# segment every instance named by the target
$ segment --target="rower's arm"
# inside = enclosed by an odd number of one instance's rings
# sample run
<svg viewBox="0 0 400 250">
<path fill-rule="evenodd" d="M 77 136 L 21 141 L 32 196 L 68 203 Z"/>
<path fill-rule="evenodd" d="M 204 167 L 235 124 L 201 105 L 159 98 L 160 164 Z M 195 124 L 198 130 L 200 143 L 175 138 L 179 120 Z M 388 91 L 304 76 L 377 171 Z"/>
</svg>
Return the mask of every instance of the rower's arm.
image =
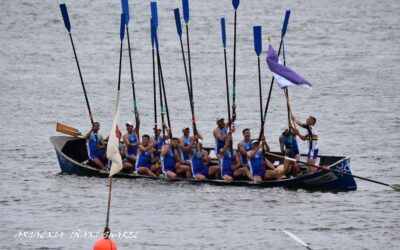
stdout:
<svg viewBox="0 0 400 250">
<path fill-rule="evenodd" d="M 279 137 L 280 147 L 280 149 L 282 153 L 285 153 L 285 150 L 284 139 L 282 135 Z"/>
<path fill-rule="evenodd" d="M 163 156 L 165 156 L 168 151 L 168 146 L 164 145 L 161 150 L 161 151 L 160 155 Z"/>
<path fill-rule="evenodd" d="M 219 156 L 218 154 L 218 158 L 220 161 L 223 157 L 228 148 L 229 145 L 227 144 L 230 142 L 226 142 L 224 146 L 221 150 Z"/>
<path fill-rule="evenodd" d="M 241 163 L 240 159 L 239 152 L 236 152 L 235 161 L 233 161 L 237 163 L 233 165 L 232 164 L 232 169 L 235 170 L 241 167 Z"/>
<path fill-rule="evenodd" d="M 92 130 L 92 129 L 85 134 L 85 138 L 88 140 L 90 137 Z"/>
<path fill-rule="evenodd" d="M 238 145 L 238 149 L 243 155 L 247 155 L 247 151 L 246 150 L 240 142 Z"/>
<path fill-rule="evenodd" d="M 139 145 L 139 150 L 143 152 L 143 151 L 147 151 L 153 147 L 153 143 L 151 141 L 148 146 Z"/>
<path fill-rule="evenodd" d="M 213 132 L 214 137 L 218 139 L 220 141 L 225 141 L 227 137 L 229 134 L 227 134 L 223 136 L 219 133 L 218 132 L 215 128 Z"/>
<path fill-rule="evenodd" d="M 293 115 L 292 114 L 292 118 L 295 123 L 300 126 L 302 125 L 302 122 Z"/>
<path fill-rule="evenodd" d="M 247 157 L 249 158 L 253 158 L 257 151 L 259 150 L 260 146 L 256 147 L 258 148 L 255 148 L 252 150 L 248 152 L 247 153 Z"/>
<path fill-rule="evenodd" d="M 123 140 L 125 144 L 125 145 L 130 146 L 131 146 L 131 144 L 128 139 L 126 135 L 123 136 Z"/>
<path fill-rule="evenodd" d="M 204 156 L 202 157 L 203 163 L 204 161 L 206 165 L 209 165 L 210 161 L 211 160 L 207 151 L 204 151 Z"/>
</svg>

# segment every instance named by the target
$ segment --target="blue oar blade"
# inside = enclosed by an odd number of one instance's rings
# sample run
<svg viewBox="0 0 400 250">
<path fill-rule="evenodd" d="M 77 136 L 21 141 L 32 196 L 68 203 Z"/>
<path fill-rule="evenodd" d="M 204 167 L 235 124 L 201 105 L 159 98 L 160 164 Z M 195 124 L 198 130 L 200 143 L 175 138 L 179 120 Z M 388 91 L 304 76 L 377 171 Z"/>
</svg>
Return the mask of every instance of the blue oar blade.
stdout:
<svg viewBox="0 0 400 250">
<path fill-rule="evenodd" d="M 221 26 L 222 38 L 222 42 L 225 49 L 226 47 L 226 33 L 225 22 L 225 18 L 221 18 Z"/>
<path fill-rule="evenodd" d="M 175 20 L 176 24 L 177 32 L 180 38 L 182 35 L 182 29 L 181 24 L 180 13 L 178 8 L 176 8 L 175 10 L 174 8 L 174 12 Z"/>
<path fill-rule="evenodd" d="M 261 26 L 255 26 L 253 27 L 254 43 L 254 48 L 257 55 L 257 56 L 261 56 L 260 55 L 262 51 L 262 31 Z"/>
<path fill-rule="evenodd" d="M 290 10 L 286 10 L 285 17 L 282 29 L 281 35 L 281 39 L 283 39 L 284 38 L 286 33 L 289 20 L 291 11 Z"/>
<path fill-rule="evenodd" d="M 150 34 L 151 36 L 151 40 L 152 46 L 154 49 L 155 32 L 152 18 L 151 17 L 150 22 L 151 34 Z"/>
<path fill-rule="evenodd" d="M 122 9 L 122 13 L 125 13 L 126 17 L 125 15 L 126 21 L 125 19 L 125 24 L 128 25 L 130 17 L 129 14 L 129 7 L 128 0 L 121 0 Z"/>
<path fill-rule="evenodd" d="M 65 26 L 68 32 L 70 32 L 71 28 L 70 22 L 67 9 L 66 4 L 60 4 L 60 8 L 62 15 Z"/>
<path fill-rule="evenodd" d="M 120 30 L 120 38 L 121 42 L 123 41 L 125 33 L 125 24 L 126 18 L 125 13 L 122 13 L 121 15 Z"/>
<path fill-rule="evenodd" d="M 237 10 L 238 7 L 240 3 L 240 0 L 232 0 L 232 4 L 235 10 Z"/>
<path fill-rule="evenodd" d="M 157 3 L 155 2 L 151 2 L 151 16 L 153 25 L 155 29 L 156 31 L 158 27 L 158 18 L 157 7 Z"/>
<path fill-rule="evenodd" d="M 188 0 L 182 0 L 182 4 L 183 12 L 184 20 L 186 24 L 189 22 L 189 4 Z"/>
</svg>

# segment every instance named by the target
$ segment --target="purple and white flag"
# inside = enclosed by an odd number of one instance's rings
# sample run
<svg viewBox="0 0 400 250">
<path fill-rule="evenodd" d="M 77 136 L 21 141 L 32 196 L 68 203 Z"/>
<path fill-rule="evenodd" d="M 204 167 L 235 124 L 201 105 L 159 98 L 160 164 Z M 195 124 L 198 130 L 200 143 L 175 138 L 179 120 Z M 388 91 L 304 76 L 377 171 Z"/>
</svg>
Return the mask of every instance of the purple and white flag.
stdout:
<svg viewBox="0 0 400 250">
<path fill-rule="evenodd" d="M 279 59 L 277 54 L 276 52 L 271 45 L 269 45 L 266 62 L 273 75 L 279 86 L 282 89 L 290 85 L 299 85 L 312 89 L 312 85 L 306 80 L 302 77 L 289 68 L 279 63 Z"/>
</svg>

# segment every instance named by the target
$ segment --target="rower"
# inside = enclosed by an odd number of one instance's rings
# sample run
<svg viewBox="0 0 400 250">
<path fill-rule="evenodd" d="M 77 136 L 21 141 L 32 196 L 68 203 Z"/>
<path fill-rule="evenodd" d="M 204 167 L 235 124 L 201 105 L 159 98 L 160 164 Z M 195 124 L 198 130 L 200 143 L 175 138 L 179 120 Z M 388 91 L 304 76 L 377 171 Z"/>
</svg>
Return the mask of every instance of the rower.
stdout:
<svg viewBox="0 0 400 250">
<path fill-rule="evenodd" d="M 251 143 L 253 143 L 253 149 L 248 152 L 247 153 L 251 174 L 255 182 L 259 183 L 263 181 L 264 180 L 268 180 L 281 179 L 281 175 L 279 173 L 272 164 L 273 163 L 269 162 L 266 158 L 263 157 L 262 149 L 261 151 L 262 145 L 258 140 L 255 140 Z"/>
<path fill-rule="evenodd" d="M 105 146 L 104 142 L 103 137 L 99 134 L 100 124 L 99 122 L 94 122 L 92 127 L 90 131 L 87 132 L 85 136 L 86 140 L 88 155 L 89 159 L 94 163 L 95 167 L 101 169 L 106 170 L 106 168 L 103 162 L 104 159 L 105 161 Z"/>
<path fill-rule="evenodd" d="M 217 118 L 216 123 L 217 121 L 217 129 L 216 127 L 213 131 L 213 135 L 215 139 L 215 149 L 216 155 L 219 155 L 220 154 L 220 150 L 224 147 L 226 138 L 230 135 L 229 134 L 234 132 L 236 128 L 232 128 L 231 131 L 228 132 L 228 128 L 230 124 L 226 124 L 224 118 Z"/>
<path fill-rule="evenodd" d="M 316 118 L 312 116 L 308 117 L 305 123 L 303 123 L 294 116 L 292 114 L 292 118 L 295 123 L 308 131 L 307 135 L 301 135 L 297 130 L 296 133 L 303 141 L 308 141 L 309 143 L 309 150 L 307 156 L 307 163 L 314 165 L 319 152 L 318 143 L 318 132 L 315 126 L 316 122 Z M 313 172 L 317 170 L 316 168 L 309 167 L 309 172 Z"/>
<path fill-rule="evenodd" d="M 282 135 L 279 138 L 281 152 L 285 154 L 286 157 L 293 158 L 299 161 L 300 159 L 300 155 L 296 138 L 295 131 L 292 127 L 289 128 L 285 126 L 281 128 Z M 297 175 L 300 171 L 299 165 L 298 162 L 293 162 L 289 160 L 285 159 L 284 162 L 284 172 L 287 177 L 290 177 L 291 174 Z"/>
<path fill-rule="evenodd" d="M 191 178 L 192 178 L 191 168 L 187 165 L 181 164 L 178 147 L 179 142 L 179 138 L 173 138 L 171 143 L 169 144 L 171 145 L 165 145 L 162 147 L 160 155 L 161 155 L 161 159 L 162 171 L 164 175 L 168 178 L 175 179 L 180 174 L 184 174 L 186 178 L 190 179 Z"/>
<path fill-rule="evenodd" d="M 248 169 L 248 165 L 247 152 L 250 151 L 253 147 L 251 139 L 251 134 L 250 129 L 246 128 L 242 131 L 243 136 L 243 140 L 238 144 L 238 149 L 240 153 L 241 163 L 242 163 L 242 167 L 247 167 Z"/>
<path fill-rule="evenodd" d="M 193 138 L 190 134 L 190 128 L 186 126 L 182 129 L 183 135 L 179 140 L 179 146 L 181 163 L 190 166 L 190 162 L 191 156 L 193 153 L 193 147 L 194 141 L 198 138 L 203 139 L 201 135 L 198 132 L 195 136 L 195 140 L 193 140 Z"/>
<path fill-rule="evenodd" d="M 207 178 L 211 178 L 216 179 L 218 175 L 219 177 L 220 171 L 220 167 L 218 166 L 213 166 L 209 167 L 209 166 L 211 159 L 207 151 L 205 151 L 202 147 L 202 141 L 203 140 L 199 139 L 194 144 L 194 152 L 191 161 L 191 167 L 193 175 L 194 178 L 198 180 L 206 180 Z"/>
<path fill-rule="evenodd" d="M 239 154 L 233 150 L 232 149 L 231 136 L 230 136 L 225 140 L 225 145 L 221 150 L 220 154 L 218 156 L 219 161 L 220 159 L 221 165 L 221 176 L 225 181 L 229 182 L 233 181 L 233 178 L 237 178 L 243 176 L 243 175 L 247 176 L 248 179 L 253 180 L 253 179 L 249 170 L 247 167 L 242 167 L 242 166 Z"/>
<path fill-rule="evenodd" d="M 138 146 L 138 154 L 136 164 L 136 169 L 138 173 L 143 175 L 158 176 L 154 173 L 158 171 L 157 170 L 153 172 L 152 169 L 152 163 L 154 158 L 153 151 L 152 153 L 153 145 L 151 141 L 150 143 L 150 136 L 146 134 L 145 133 L 142 137 L 142 144 Z"/>
<path fill-rule="evenodd" d="M 123 164 L 123 169 L 125 172 L 132 173 L 134 170 L 134 166 L 127 155 L 127 147 L 124 143 L 120 143 L 119 149 L 120 151 L 121 157 Z"/>
<path fill-rule="evenodd" d="M 138 128 L 134 129 L 133 124 L 132 122 L 127 122 L 126 125 L 127 132 L 123 137 L 124 144 L 126 145 L 126 156 L 132 164 L 135 164 L 137 157 L 138 146 L 140 142 L 139 143 L 137 132 Z"/>
</svg>

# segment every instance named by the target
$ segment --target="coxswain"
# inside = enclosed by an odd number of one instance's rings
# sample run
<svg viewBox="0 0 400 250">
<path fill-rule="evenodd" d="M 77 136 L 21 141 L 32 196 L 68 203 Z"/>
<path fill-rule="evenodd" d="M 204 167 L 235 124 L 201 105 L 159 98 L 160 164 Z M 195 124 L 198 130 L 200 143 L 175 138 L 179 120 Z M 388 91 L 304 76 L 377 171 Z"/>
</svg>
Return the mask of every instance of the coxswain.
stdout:
<svg viewBox="0 0 400 250">
<path fill-rule="evenodd" d="M 304 141 L 308 141 L 309 147 L 307 148 L 309 148 L 307 156 L 307 163 L 314 165 L 319 152 L 318 143 L 318 132 L 315 126 L 316 122 L 316 118 L 312 116 L 308 117 L 305 123 L 303 123 L 294 116 L 292 114 L 292 118 L 295 123 L 301 127 L 307 130 L 307 135 L 301 135 L 297 130 L 296 132 L 299 137 Z M 309 170 L 310 172 L 314 172 L 318 169 L 310 167 Z"/>
<path fill-rule="evenodd" d="M 105 146 L 103 137 L 99 134 L 100 124 L 99 122 L 94 122 L 91 130 L 87 132 L 85 136 L 86 140 L 88 155 L 89 159 L 93 162 L 95 167 L 101 169 L 106 170 L 106 168 L 103 162 L 105 159 Z"/>
</svg>

